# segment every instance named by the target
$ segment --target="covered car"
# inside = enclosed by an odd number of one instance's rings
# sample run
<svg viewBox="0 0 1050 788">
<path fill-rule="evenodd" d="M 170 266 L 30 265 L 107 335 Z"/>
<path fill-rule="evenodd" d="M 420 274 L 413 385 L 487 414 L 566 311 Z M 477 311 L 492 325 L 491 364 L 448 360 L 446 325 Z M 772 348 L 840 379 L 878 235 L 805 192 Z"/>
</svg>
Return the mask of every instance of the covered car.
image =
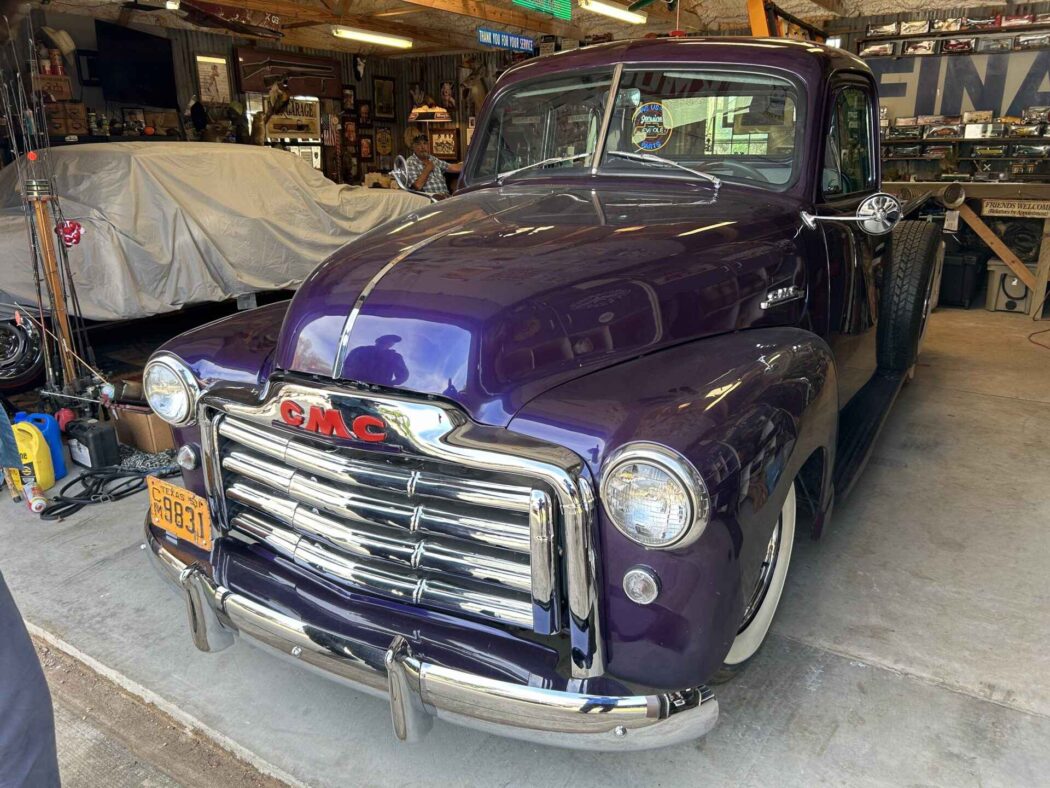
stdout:
<svg viewBox="0 0 1050 788">
<path fill-rule="evenodd" d="M 83 318 L 94 321 L 124 320 L 171 312 L 192 304 L 221 301 L 256 291 L 295 288 L 322 259 L 381 223 L 428 204 L 426 197 L 398 190 L 370 189 L 335 184 L 293 153 L 265 147 L 179 142 L 115 142 L 54 148 L 49 154 L 64 217 L 83 224 L 83 240 L 69 252 Z M 0 269 L 0 301 L 9 316 L 12 304 L 36 305 L 32 258 L 28 245 L 16 167 L 0 170 L 0 254 L 5 263 Z M 24 377 L 32 340 L 6 319 L 0 332 L 0 378 Z"/>
</svg>

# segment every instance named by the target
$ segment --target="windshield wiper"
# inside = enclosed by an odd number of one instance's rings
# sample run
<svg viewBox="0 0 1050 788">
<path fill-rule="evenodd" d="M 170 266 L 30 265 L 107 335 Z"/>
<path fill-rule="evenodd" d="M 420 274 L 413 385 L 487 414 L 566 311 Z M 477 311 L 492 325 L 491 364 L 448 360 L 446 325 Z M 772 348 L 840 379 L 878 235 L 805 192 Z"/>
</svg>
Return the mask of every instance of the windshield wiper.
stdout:
<svg viewBox="0 0 1050 788">
<path fill-rule="evenodd" d="M 552 165 L 570 162 L 591 156 L 591 152 L 565 157 L 557 157 L 549 158 L 532 163 L 522 167 L 504 172 L 498 174 L 496 178 L 497 183 L 501 184 L 506 178 L 521 172 L 548 165 Z"/>
<path fill-rule="evenodd" d="M 668 165 L 690 173 L 710 182 L 716 191 L 720 190 L 721 180 L 717 176 L 685 166 L 675 161 L 652 154 L 610 150 L 606 152 L 608 156 L 649 163 Z"/>
</svg>

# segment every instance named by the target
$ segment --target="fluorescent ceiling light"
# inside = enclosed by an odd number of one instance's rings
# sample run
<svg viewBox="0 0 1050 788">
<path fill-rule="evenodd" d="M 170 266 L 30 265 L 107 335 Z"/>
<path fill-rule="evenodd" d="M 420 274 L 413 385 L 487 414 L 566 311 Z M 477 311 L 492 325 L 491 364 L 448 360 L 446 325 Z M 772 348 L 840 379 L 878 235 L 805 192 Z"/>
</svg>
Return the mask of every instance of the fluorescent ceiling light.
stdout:
<svg viewBox="0 0 1050 788">
<path fill-rule="evenodd" d="M 579 7 L 584 10 L 608 16 L 627 23 L 636 24 L 644 24 L 647 20 L 647 16 L 644 14 L 633 12 L 622 6 L 602 0 L 579 0 Z"/>
<path fill-rule="evenodd" d="M 376 45 L 407 49 L 413 47 L 413 40 L 397 36 L 383 34 L 345 26 L 333 26 L 331 32 L 335 37 L 353 40 Z"/>
<path fill-rule="evenodd" d="M 165 5 L 166 10 L 176 11 L 180 9 L 180 0 L 166 0 Z"/>
</svg>

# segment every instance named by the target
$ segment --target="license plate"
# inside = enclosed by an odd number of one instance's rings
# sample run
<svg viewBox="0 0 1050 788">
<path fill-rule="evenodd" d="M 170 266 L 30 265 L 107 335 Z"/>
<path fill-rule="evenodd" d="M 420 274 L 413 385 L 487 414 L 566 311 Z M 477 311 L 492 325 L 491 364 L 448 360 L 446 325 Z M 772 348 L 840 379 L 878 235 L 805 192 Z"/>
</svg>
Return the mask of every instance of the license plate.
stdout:
<svg viewBox="0 0 1050 788">
<path fill-rule="evenodd" d="M 188 541 L 205 550 L 210 550 L 212 544 L 210 510 L 206 499 L 187 490 L 161 479 L 151 476 L 147 478 L 150 501 L 151 518 L 154 524 L 179 537 Z"/>
</svg>

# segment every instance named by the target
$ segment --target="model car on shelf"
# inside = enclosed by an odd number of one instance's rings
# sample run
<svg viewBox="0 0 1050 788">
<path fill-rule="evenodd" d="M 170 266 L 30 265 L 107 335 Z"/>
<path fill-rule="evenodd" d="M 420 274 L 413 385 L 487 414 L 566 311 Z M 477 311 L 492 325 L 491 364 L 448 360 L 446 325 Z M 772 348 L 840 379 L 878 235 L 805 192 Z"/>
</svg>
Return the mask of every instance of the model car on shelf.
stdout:
<svg viewBox="0 0 1050 788">
<path fill-rule="evenodd" d="M 941 53 L 968 53 L 974 51 L 976 44 L 976 38 L 960 38 L 944 39 L 941 44 Z"/>
<path fill-rule="evenodd" d="M 68 253 L 83 319 L 97 323 L 132 319 L 175 311 L 187 305 L 223 301 L 254 292 L 294 288 L 317 264 L 341 246 L 387 220 L 430 202 L 426 198 L 402 191 L 355 188 L 335 184 L 297 156 L 269 147 L 181 142 L 112 142 L 55 148 L 47 152 L 65 217 L 84 226 L 80 243 Z M 37 304 L 33 260 L 26 238 L 25 218 L 18 190 L 18 167 L 10 166 L 0 170 L 0 252 L 5 262 L 0 269 L 0 391 L 22 388 L 40 377 L 43 365 L 39 329 L 29 320 L 16 321 L 17 304 L 34 313 Z"/>
<path fill-rule="evenodd" d="M 713 728 L 718 708 L 712 686 L 743 669 L 765 641 L 783 593 L 796 539 L 819 534 L 861 470 L 878 429 L 915 361 L 926 320 L 940 235 L 936 225 L 902 220 L 899 201 L 880 191 L 877 84 L 864 61 L 836 49 L 787 41 L 719 38 L 622 41 L 526 61 L 503 74 L 481 109 L 457 195 L 375 229 L 333 255 L 305 280 L 292 300 L 191 331 L 160 348 L 147 365 L 143 379 L 154 410 L 176 428 L 183 486 L 154 483 L 145 529 L 149 557 L 187 601 L 193 642 L 207 652 L 229 647 L 237 634 L 388 701 L 396 736 L 417 739 L 436 718 L 507 736 L 558 746 L 624 751 L 691 741 Z M 202 668 L 201 682 L 223 680 Z"/>
</svg>

